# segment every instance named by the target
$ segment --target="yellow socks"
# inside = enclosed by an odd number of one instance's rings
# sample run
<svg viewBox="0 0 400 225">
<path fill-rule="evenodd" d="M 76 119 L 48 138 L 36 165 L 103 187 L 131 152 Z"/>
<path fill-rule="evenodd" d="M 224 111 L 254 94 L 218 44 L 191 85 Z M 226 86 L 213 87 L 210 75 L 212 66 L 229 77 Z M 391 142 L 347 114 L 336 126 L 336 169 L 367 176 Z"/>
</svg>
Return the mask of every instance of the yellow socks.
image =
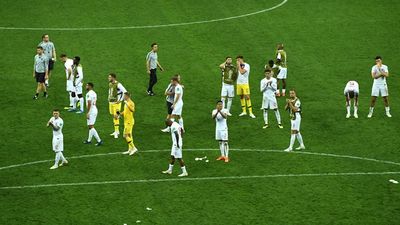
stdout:
<svg viewBox="0 0 400 225">
<path fill-rule="evenodd" d="M 243 98 L 244 99 L 240 99 L 242 110 L 245 114 L 246 112 L 246 100 Z"/>
<path fill-rule="evenodd" d="M 249 99 L 247 100 L 246 101 L 247 107 L 249 111 L 249 114 L 252 114 L 252 109 L 251 100 Z"/>
<path fill-rule="evenodd" d="M 128 143 L 128 147 L 130 150 L 134 149 L 135 146 L 134 146 L 132 137 L 126 137 L 126 142 Z"/>
</svg>

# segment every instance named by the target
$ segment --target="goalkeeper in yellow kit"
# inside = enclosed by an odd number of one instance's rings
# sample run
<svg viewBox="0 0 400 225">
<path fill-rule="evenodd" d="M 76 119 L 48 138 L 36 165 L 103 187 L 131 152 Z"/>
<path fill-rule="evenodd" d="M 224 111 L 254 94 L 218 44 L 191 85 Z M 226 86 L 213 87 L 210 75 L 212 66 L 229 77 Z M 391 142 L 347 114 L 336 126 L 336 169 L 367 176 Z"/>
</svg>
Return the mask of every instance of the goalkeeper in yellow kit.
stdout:
<svg viewBox="0 0 400 225">
<path fill-rule="evenodd" d="M 128 144 L 128 151 L 122 153 L 132 155 L 136 153 L 138 151 L 133 142 L 132 133 L 134 122 L 134 117 L 135 105 L 133 101 L 131 99 L 130 94 L 129 92 L 125 92 L 123 96 L 124 102 L 124 108 L 123 112 L 121 112 L 117 111 L 115 115 L 116 119 L 122 116 L 123 116 L 124 122 L 124 131 L 123 135 L 125 139 Z"/>
</svg>

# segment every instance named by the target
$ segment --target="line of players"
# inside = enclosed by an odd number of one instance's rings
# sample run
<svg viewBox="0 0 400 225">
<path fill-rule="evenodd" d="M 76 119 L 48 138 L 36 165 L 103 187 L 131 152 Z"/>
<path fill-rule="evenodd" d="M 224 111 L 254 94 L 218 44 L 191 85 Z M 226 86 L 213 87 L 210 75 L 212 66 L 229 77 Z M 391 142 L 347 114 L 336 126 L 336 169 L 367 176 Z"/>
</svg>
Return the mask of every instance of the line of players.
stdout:
<svg viewBox="0 0 400 225">
<path fill-rule="evenodd" d="M 389 94 L 386 78 L 389 77 L 389 71 L 387 66 L 383 64 L 381 56 L 375 56 L 375 64 L 371 70 L 371 76 L 373 79 L 373 83 L 371 93 L 371 99 L 369 111 L 367 118 L 371 118 L 373 115 L 374 109 L 376 102 L 377 97 L 382 96 L 384 103 L 385 109 L 385 113 L 387 117 L 391 118 L 389 102 L 388 98 Z M 353 98 L 353 103 L 354 111 L 353 116 L 358 119 L 358 105 L 359 89 L 359 85 L 357 81 L 353 80 L 348 81 L 344 89 L 344 93 L 346 101 L 346 109 L 347 111 L 346 118 L 351 118 L 351 101 Z"/>
<path fill-rule="evenodd" d="M 221 101 L 218 102 L 216 109 L 212 112 L 212 116 L 216 121 L 216 140 L 219 142 L 221 154 L 217 159 L 229 162 L 228 129 L 226 122 L 227 117 L 232 115 L 230 112 L 234 95 L 234 86 L 236 82 L 236 92 L 240 99 L 242 111 L 239 115 L 241 117 L 247 115 L 247 109 L 249 112 L 249 116 L 254 119 L 255 115 L 253 114 L 250 93 L 249 79 L 250 73 L 250 65 L 244 61 L 244 57 L 240 55 L 236 57 L 236 65 L 234 65 L 232 57 L 228 56 L 223 63 L 218 66 L 222 72 L 222 78 Z M 268 114 L 268 110 L 273 110 L 275 114 L 278 123 L 278 127 L 282 130 L 281 116 L 279 111 L 276 97 L 282 96 L 286 96 L 287 60 L 287 55 L 283 44 L 278 44 L 275 54 L 275 61 L 271 59 L 265 67 L 264 73 L 265 78 L 260 81 L 260 91 L 263 95 L 262 106 L 264 121 L 263 129 L 269 128 Z M 301 115 L 301 103 L 294 89 L 290 90 L 290 96 L 286 101 L 285 110 L 288 110 L 291 118 L 291 137 L 289 146 L 285 151 L 292 151 L 296 137 L 300 145 L 297 150 L 305 149 L 302 137 L 300 133 Z M 279 89 L 279 83 L 282 83 L 282 90 Z M 273 78 L 274 74 L 278 78 Z"/>
</svg>

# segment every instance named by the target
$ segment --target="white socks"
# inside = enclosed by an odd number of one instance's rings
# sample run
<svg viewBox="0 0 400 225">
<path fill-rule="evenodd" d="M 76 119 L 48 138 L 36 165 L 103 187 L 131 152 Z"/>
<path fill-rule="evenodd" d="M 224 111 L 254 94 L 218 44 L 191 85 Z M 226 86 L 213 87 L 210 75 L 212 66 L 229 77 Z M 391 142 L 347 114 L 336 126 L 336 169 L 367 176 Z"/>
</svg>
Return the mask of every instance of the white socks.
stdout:
<svg viewBox="0 0 400 225">
<path fill-rule="evenodd" d="M 390 107 L 385 107 L 386 114 L 387 113 L 391 112 L 390 111 Z"/>
<path fill-rule="evenodd" d="M 357 114 L 358 112 L 358 106 L 356 105 L 354 105 L 354 114 Z"/>
<path fill-rule="evenodd" d="M 66 162 L 66 161 L 65 157 L 64 157 L 62 152 L 56 152 L 55 161 L 54 165 L 57 166 L 58 166 L 60 159 L 62 162 Z"/>
<path fill-rule="evenodd" d="M 183 173 L 187 173 L 186 168 L 184 165 L 182 168 L 181 166 L 182 172 Z"/>
<path fill-rule="evenodd" d="M 348 114 L 350 114 L 350 105 L 348 105 L 347 107 L 346 105 L 347 113 Z"/>
<path fill-rule="evenodd" d="M 275 114 L 278 124 L 281 124 L 281 119 L 279 110 L 275 110 Z"/>
<path fill-rule="evenodd" d="M 82 96 L 80 99 L 79 97 L 80 105 L 80 109 L 83 113 L 84 109 L 84 105 L 85 105 L 84 99 Z"/>
<path fill-rule="evenodd" d="M 304 145 L 303 141 L 302 136 L 300 133 L 300 132 L 296 134 L 298 142 L 299 142 L 300 146 L 303 146 Z"/>
<path fill-rule="evenodd" d="M 229 98 L 228 96 L 227 105 L 227 109 L 229 113 L 232 105 L 232 98 Z"/>
<path fill-rule="evenodd" d="M 268 124 L 268 110 L 266 109 L 264 109 L 264 114 L 263 112 L 264 120 L 265 124 Z"/>
<path fill-rule="evenodd" d="M 172 171 L 173 169 L 174 164 L 173 166 L 173 164 L 169 164 L 169 166 L 168 171 Z"/>
<path fill-rule="evenodd" d="M 76 107 L 75 101 L 75 97 L 72 97 L 71 94 L 71 92 L 69 97 L 70 99 L 70 107 L 71 105 L 74 110 Z"/>
<path fill-rule="evenodd" d="M 220 141 L 219 144 L 221 155 L 221 156 L 225 156 L 224 145 L 222 141 Z"/>
<path fill-rule="evenodd" d="M 224 156 L 228 158 L 229 156 L 229 147 L 228 142 L 223 142 L 223 148 L 225 153 Z"/>
<path fill-rule="evenodd" d="M 291 134 L 291 136 L 289 148 L 291 148 L 292 149 L 296 138 L 296 134 Z"/>
<path fill-rule="evenodd" d="M 89 128 L 89 133 L 88 142 L 92 142 L 91 141 L 93 137 L 94 136 L 97 141 L 98 142 L 102 141 L 101 140 L 95 128 L 91 128 L 90 130 Z"/>
<path fill-rule="evenodd" d="M 55 159 L 55 161 L 54 166 L 58 166 L 60 159 L 61 158 L 59 152 L 56 152 Z"/>
<path fill-rule="evenodd" d="M 299 131 L 297 134 L 291 134 L 291 136 L 289 148 L 292 149 L 296 138 L 296 136 L 298 141 L 300 145 L 300 146 L 304 146 L 303 139 L 302 140 L 302 136 Z"/>
<path fill-rule="evenodd" d="M 181 119 L 178 119 L 178 122 L 184 131 L 184 127 L 183 118 L 179 118 Z"/>
<path fill-rule="evenodd" d="M 373 113 L 374 109 L 374 107 L 370 107 L 369 112 L 371 115 Z"/>
<path fill-rule="evenodd" d="M 278 124 L 281 124 L 281 119 L 280 112 L 278 110 L 274 110 L 275 114 Z M 264 116 L 264 120 L 265 124 L 268 124 L 268 110 L 266 109 L 264 109 L 264 114 L 263 112 Z"/>
</svg>

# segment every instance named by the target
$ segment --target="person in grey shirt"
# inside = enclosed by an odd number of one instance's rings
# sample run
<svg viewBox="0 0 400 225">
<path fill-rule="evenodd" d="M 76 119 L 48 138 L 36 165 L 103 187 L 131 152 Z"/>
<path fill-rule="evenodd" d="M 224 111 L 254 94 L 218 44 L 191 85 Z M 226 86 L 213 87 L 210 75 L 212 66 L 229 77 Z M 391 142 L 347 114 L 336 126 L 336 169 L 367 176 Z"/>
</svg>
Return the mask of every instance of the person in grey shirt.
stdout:
<svg viewBox="0 0 400 225">
<path fill-rule="evenodd" d="M 161 71 L 165 70 L 163 68 L 158 61 L 158 57 L 157 53 L 158 51 L 158 47 L 157 43 L 152 43 L 151 46 L 152 50 L 147 54 L 146 59 L 146 64 L 147 72 L 149 75 L 149 85 L 147 90 L 147 94 L 150 96 L 154 96 L 153 87 L 157 82 L 157 74 L 156 76 L 157 67 L 159 67 Z"/>
<path fill-rule="evenodd" d="M 47 98 L 48 97 L 46 88 L 45 83 L 46 78 L 48 78 L 48 58 L 44 55 L 44 51 L 42 47 L 38 46 L 36 50 L 37 53 L 34 58 L 33 75 L 33 76 L 36 80 L 37 84 L 36 94 L 34 95 L 33 99 L 38 99 L 39 93 L 42 90 L 44 94 L 43 97 Z"/>
<path fill-rule="evenodd" d="M 54 43 L 49 40 L 49 36 L 48 34 L 44 34 L 43 36 L 42 34 L 42 42 L 38 43 L 40 44 L 38 45 L 42 47 L 44 51 L 44 55 L 47 57 L 49 62 L 48 67 L 48 77 L 45 82 L 45 85 L 48 86 L 49 84 L 49 80 L 51 73 L 52 69 L 53 71 L 55 60 L 56 62 L 56 52 L 55 48 Z"/>
</svg>

